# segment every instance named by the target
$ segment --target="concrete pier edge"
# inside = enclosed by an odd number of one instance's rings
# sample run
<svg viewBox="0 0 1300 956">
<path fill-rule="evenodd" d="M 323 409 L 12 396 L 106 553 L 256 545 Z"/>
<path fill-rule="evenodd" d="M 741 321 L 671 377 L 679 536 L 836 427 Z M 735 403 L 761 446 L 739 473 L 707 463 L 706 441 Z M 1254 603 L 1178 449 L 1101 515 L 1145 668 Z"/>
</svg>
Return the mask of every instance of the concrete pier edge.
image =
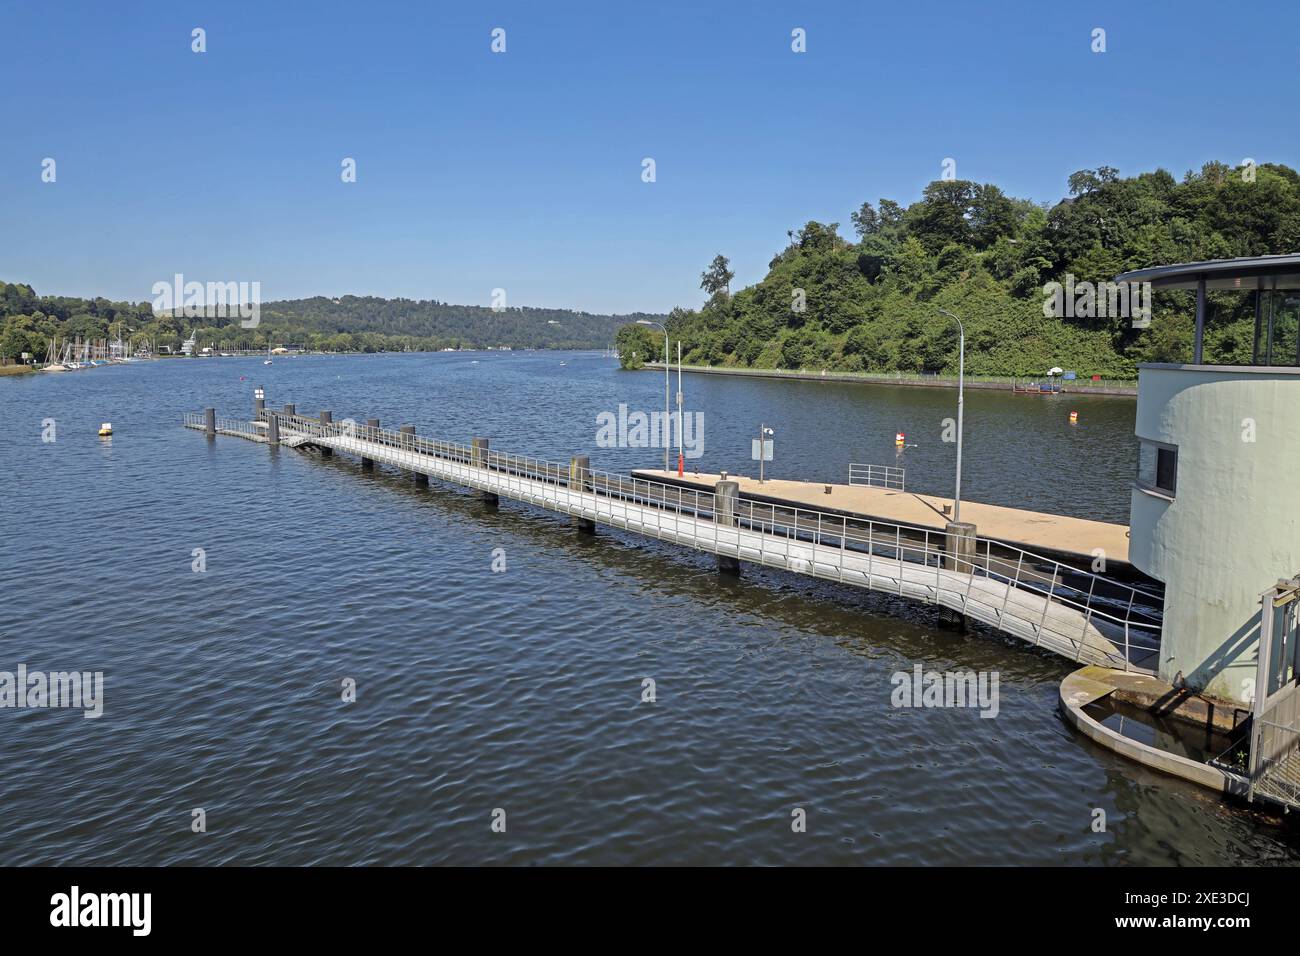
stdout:
<svg viewBox="0 0 1300 956">
<path fill-rule="evenodd" d="M 1194 783 L 1227 796 L 1246 796 L 1247 784 L 1245 778 L 1188 758 L 1159 749 L 1124 736 L 1100 723 L 1083 711 L 1084 707 L 1115 692 L 1118 688 L 1112 676 L 1129 676 L 1122 673 L 1091 665 L 1072 673 L 1063 680 L 1059 689 L 1059 709 L 1067 723 L 1099 745 L 1151 769 Z"/>
</svg>

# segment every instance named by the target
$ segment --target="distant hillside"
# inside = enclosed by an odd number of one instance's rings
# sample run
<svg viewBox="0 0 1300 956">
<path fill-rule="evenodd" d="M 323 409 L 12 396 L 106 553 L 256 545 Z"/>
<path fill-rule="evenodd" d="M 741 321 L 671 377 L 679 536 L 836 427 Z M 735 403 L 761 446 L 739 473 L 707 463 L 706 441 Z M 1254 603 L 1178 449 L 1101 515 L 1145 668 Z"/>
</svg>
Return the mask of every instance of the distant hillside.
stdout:
<svg viewBox="0 0 1300 956">
<path fill-rule="evenodd" d="M 498 312 L 486 307 L 454 305 L 437 301 L 348 296 L 337 299 L 318 297 L 262 303 L 258 328 L 243 329 L 238 319 L 188 318 L 154 314 L 151 300 L 137 303 L 59 296 L 38 296 L 29 284 L 0 282 L 0 360 L 13 360 L 26 351 L 43 360 L 50 338 L 114 339 L 120 331 L 136 345 L 151 341 L 175 350 L 193 330 L 200 345 L 231 349 L 293 343 L 323 351 L 437 350 L 444 348 L 604 348 L 612 345 L 618 327 L 645 318 L 663 322 L 665 316 L 656 314 L 604 315 L 569 310 L 511 307 Z"/>
<path fill-rule="evenodd" d="M 466 347 L 507 346 L 518 348 L 603 348 L 611 346 L 619 326 L 642 319 L 663 320 L 665 316 L 642 313 L 616 316 L 557 309 L 510 307 L 499 312 L 487 307 L 446 304 L 435 300 L 387 299 L 372 297 L 345 296 L 337 300 L 323 297 L 263 303 L 261 315 L 263 323 L 315 332 L 363 334 L 376 333 L 387 336 L 431 338 Z"/>
</svg>

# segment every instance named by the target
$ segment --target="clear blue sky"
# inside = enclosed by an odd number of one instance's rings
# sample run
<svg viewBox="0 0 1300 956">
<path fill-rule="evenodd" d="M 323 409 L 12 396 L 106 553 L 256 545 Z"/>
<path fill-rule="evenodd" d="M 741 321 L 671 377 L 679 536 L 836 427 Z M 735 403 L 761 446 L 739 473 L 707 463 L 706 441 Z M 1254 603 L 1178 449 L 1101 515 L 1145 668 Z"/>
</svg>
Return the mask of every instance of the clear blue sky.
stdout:
<svg viewBox="0 0 1300 956">
<path fill-rule="evenodd" d="M 1179 176 L 1207 160 L 1297 163 L 1297 6 L 1292 4 L 1082 2 L 740 3 L 452 3 L 0 2 L 4 63 L 0 91 L 0 279 L 32 282 L 38 292 L 148 300 L 152 283 L 182 271 L 188 279 L 261 281 L 264 299 L 354 293 L 486 304 L 495 286 L 507 289 L 508 303 L 605 311 L 660 310 L 701 301 L 699 274 L 715 252 L 730 255 L 739 286 L 759 279 L 790 229 L 812 218 L 843 223 L 863 200 L 885 196 L 909 204 L 952 156 L 960 178 L 995 182 L 1012 195 L 1056 201 L 1073 170 L 1109 163 L 1126 175 L 1162 166 Z M 192 54 L 190 32 L 197 25 L 207 30 L 208 53 Z M 358 183 L 340 182 L 342 158 L 357 159 Z M 489 52 L 492 28 L 507 30 L 507 53 Z M 39 180 L 44 157 L 57 159 L 57 184 Z M 1090 52 L 1092 28 L 1107 30 L 1107 53 Z M 806 28 L 808 53 L 790 52 L 794 27 Z M 641 160 L 657 162 L 657 183 L 641 182 Z"/>
</svg>

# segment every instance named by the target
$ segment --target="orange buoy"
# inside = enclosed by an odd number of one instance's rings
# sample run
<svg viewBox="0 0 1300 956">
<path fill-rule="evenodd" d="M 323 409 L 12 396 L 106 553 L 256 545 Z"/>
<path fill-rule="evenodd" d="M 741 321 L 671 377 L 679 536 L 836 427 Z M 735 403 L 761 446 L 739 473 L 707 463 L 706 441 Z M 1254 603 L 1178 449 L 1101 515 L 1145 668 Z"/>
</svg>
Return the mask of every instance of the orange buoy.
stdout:
<svg viewBox="0 0 1300 956">
<path fill-rule="evenodd" d="M 905 434 L 901 432 L 896 433 L 895 442 L 896 446 L 903 446 L 905 443 Z"/>
<path fill-rule="evenodd" d="M 1071 424 L 1077 424 L 1078 420 L 1078 411 L 1071 411 L 1069 415 L 1069 420 Z"/>
</svg>

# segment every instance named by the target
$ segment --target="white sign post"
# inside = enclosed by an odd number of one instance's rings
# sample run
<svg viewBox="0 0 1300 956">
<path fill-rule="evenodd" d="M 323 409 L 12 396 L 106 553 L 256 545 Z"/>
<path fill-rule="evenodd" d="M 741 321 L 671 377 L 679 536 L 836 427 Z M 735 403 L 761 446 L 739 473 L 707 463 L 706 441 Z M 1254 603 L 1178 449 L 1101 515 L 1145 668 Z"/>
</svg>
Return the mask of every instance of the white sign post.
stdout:
<svg viewBox="0 0 1300 956">
<path fill-rule="evenodd" d="M 775 434 L 772 429 L 763 424 L 760 428 L 760 437 L 751 441 L 751 458 L 759 462 L 760 466 L 760 485 L 764 480 L 764 462 L 773 461 L 774 439 L 767 437 Z"/>
</svg>

